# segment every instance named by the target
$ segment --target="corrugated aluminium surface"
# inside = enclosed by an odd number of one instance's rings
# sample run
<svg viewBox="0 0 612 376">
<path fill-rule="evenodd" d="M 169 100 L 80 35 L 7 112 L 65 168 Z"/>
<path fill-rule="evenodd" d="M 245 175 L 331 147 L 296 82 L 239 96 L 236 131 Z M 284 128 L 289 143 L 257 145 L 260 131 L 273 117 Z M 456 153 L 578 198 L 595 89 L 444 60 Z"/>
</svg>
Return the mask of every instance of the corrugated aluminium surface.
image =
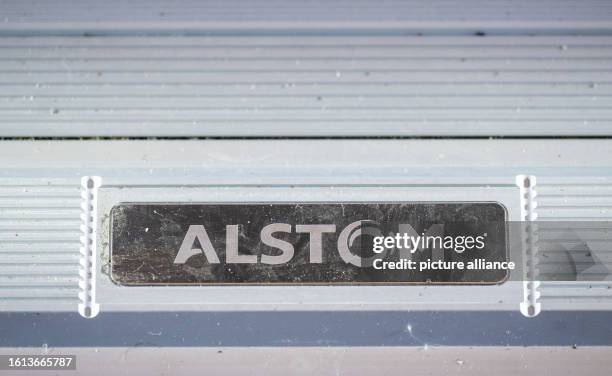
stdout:
<svg viewBox="0 0 612 376">
<path fill-rule="evenodd" d="M 612 136 L 612 3 L 608 1 L 291 1 L 116 1 L 27 1 L 0 1 L 0 137 L 92 137 L 323 136 Z M 207 184 L 213 181 L 234 184 L 247 180 L 258 184 L 343 183 L 351 184 L 424 183 L 466 184 L 471 181 L 511 184 L 516 174 L 534 174 L 538 179 L 537 213 L 540 220 L 611 220 L 610 141 L 359 141 L 353 144 L 339 141 L 227 143 L 155 142 L 131 143 L 1 143 L 0 152 L 0 310 L 74 310 L 78 302 L 79 188 L 81 175 L 97 174 L 114 184 Z M 607 282 L 545 283 L 541 288 L 543 309 L 611 309 L 612 290 Z M 541 273 L 556 268 L 554 259 L 540 259 Z M 607 248 L 596 250 L 606 268 L 610 263 Z"/>
<path fill-rule="evenodd" d="M 80 207 L 79 186 L 66 183 L 59 184 L 41 179 L 9 180 L 1 179 L 0 186 L 0 299 L 2 308 L 20 307 L 28 309 L 32 307 L 57 307 L 52 310 L 72 310 L 78 300 L 78 272 L 80 224 Z"/>
<path fill-rule="evenodd" d="M 541 299 L 544 306 L 556 308 L 565 306 L 569 300 L 572 305 L 587 309 L 591 308 L 595 305 L 612 309 L 612 285 L 607 281 L 601 281 L 612 269 L 612 234 L 608 231 L 601 231 L 608 227 L 602 224 L 612 220 L 612 181 L 601 177 L 586 176 L 581 178 L 549 179 L 541 178 L 536 188 L 538 221 L 553 222 L 577 221 L 583 222 L 580 229 L 560 225 L 568 234 L 581 233 L 582 241 L 577 241 L 573 236 L 566 237 L 566 242 L 559 242 L 555 233 L 559 231 L 559 227 L 545 226 L 539 227 L 539 244 L 540 248 L 539 269 L 541 275 L 553 275 L 561 272 L 566 273 L 573 269 L 560 267 L 569 254 L 576 262 L 573 268 L 583 269 L 577 282 L 542 282 Z M 600 261 L 599 265 L 591 265 L 594 256 Z"/>
<path fill-rule="evenodd" d="M 165 186 L 169 189 L 185 186 L 242 186 L 249 190 L 261 185 L 291 186 L 342 185 L 419 186 L 427 185 L 466 186 L 479 184 L 513 186 L 516 174 L 531 174 L 537 177 L 538 220 L 546 222 L 573 219 L 588 221 L 610 220 L 609 205 L 612 182 L 612 151 L 607 140 L 549 140 L 544 150 L 540 140 L 355 140 L 258 140 L 210 141 L 33 141 L 27 142 L 4 141 L 0 154 L 0 190 L 3 206 L 0 210 L 0 261 L 0 307 L 5 310 L 76 310 L 78 282 L 80 175 L 91 174 L 102 176 L 103 185 L 142 187 Z M 545 283 L 541 289 L 543 309 L 609 309 L 612 296 L 610 282 L 579 282 Z M 608 243 L 595 251 L 606 266 L 610 265 Z M 541 258 L 540 269 L 547 268 L 547 261 Z M 580 276 L 589 280 L 588 269 Z M 44 156 L 47 165 L 41 166 L 40 159 Z M 495 309 L 489 305 L 481 309 Z"/>
<path fill-rule="evenodd" d="M 363 136 L 453 136 L 612 135 L 612 37 L 507 37 L 232 37 L 64 37 L 0 38 L 0 134 L 5 137 L 58 136 Z"/>
<path fill-rule="evenodd" d="M 74 2 L 0 1 L 0 102 L 0 137 L 75 137 L 90 136 L 180 137 L 233 136 L 593 136 L 612 135 L 612 3 L 605 1 L 441 1 L 236 1 Z"/>
<path fill-rule="evenodd" d="M 122 1 L 112 0 L 101 2 L 93 0 L 79 1 L 64 0 L 51 2 L 36 0 L 2 0 L 0 5 L 4 10 L 4 24 L 0 26 L 0 30 L 35 30 L 73 32 L 82 30 L 113 32 L 125 30 L 134 30 L 156 32 L 167 30 L 198 30 L 223 29 L 233 31 L 251 27 L 267 30 L 284 29 L 317 31 L 316 27 L 327 29 L 367 28 L 374 29 L 436 27 L 440 30 L 452 29 L 458 26 L 472 28 L 485 25 L 514 29 L 525 29 L 527 25 L 540 29 L 556 25 L 560 27 L 576 26 L 589 27 L 597 26 L 611 28 L 608 23 L 612 9 L 610 3 L 604 0 L 573 1 L 569 0 L 512 1 L 508 0 L 483 1 L 479 0 L 452 1 L 400 0 L 287 0 L 209 0 L 205 1 L 189 0 Z"/>
</svg>

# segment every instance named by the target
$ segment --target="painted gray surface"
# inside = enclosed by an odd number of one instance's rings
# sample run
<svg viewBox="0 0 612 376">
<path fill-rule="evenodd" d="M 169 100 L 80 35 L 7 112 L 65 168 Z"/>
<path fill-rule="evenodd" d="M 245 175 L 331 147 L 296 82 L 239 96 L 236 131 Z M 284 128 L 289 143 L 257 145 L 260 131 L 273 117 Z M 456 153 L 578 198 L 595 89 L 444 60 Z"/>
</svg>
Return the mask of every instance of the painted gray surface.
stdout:
<svg viewBox="0 0 612 376">
<path fill-rule="evenodd" d="M 185 312 L 155 313 L 150 312 L 120 313 L 101 312 L 95 319 L 87 320 L 74 313 L 1 313 L 0 318 L 0 346 L 5 347 L 72 347 L 195 346 L 223 347 L 246 346 L 427 346 L 431 347 L 446 346 L 612 346 L 612 314 L 608 312 L 545 312 L 534 318 L 525 318 L 518 312 L 446 312 L 245 312 L 189 313 Z"/>
<path fill-rule="evenodd" d="M 0 348 L 0 353 L 23 354 L 47 354 L 51 356 L 63 354 L 75 354 L 77 358 L 77 370 L 54 373 L 64 375 L 166 375 L 170 374 L 191 375 L 213 374 L 232 375 L 334 375 L 369 376 L 373 374 L 393 375 L 428 374 L 487 376 L 493 372 L 497 375 L 538 374 L 571 375 L 598 375 L 607 376 L 612 363 L 609 347 L 429 347 L 418 346 L 414 347 L 206 347 L 175 347 L 171 348 L 139 347 L 85 348 L 66 347 L 33 349 L 29 348 Z"/>
</svg>

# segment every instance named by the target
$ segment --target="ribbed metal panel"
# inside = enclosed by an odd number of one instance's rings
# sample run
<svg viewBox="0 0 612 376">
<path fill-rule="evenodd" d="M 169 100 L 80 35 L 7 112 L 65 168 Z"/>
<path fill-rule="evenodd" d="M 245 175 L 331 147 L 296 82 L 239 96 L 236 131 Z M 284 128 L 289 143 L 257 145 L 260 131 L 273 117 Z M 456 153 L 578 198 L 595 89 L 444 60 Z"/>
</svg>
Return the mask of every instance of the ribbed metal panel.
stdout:
<svg viewBox="0 0 612 376">
<path fill-rule="evenodd" d="M 391 0 L 382 1 L 360 0 L 292 0 L 287 1 L 275 0 L 208 0 L 204 1 L 190 0 L 174 1 L 170 0 L 138 1 L 123 2 L 119 1 L 76 1 L 64 0 L 51 3 L 39 0 L 13 1 L 2 0 L 2 5 L 6 7 L 5 23 L 16 24 L 32 22 L 68 22 L 72 21 L 98 23 L 102 20 L 106 22 L 131 21 L 136 13 L 141 22 L 169 22 L 192 21 L 202 22 L 237 21 L 337 21 L 416 20 L 527 20 L 605 20 L 612 10 L 612 5 L 604 0 L 592 0 L 580 2 L 567 0 L 519 1 L 501 0 L 490 1 L 474 0 L 455 1 Z"/>
<path fill-rule="evenodd" d="M 579 243 L 553 243 L 545 258 L 541 252 L 538 265 L 541 274 L 549 273 L 548 279 L 555 279 L 555 273 L 568 271 L 567 249 L 576 264 L 590 264 L 595 255 L 599 263 L 577 273 L 575 282 L 543 282 L 540 289 L 543 310 L 562 309 L 612 309 L 612 289 L 609 281 L 595 282 L 606 269 L 612 269 L 611 233 L 599 233 L 599 221 L 612 221 L 611 147 L 608 140 L 447 140 L 186 140 L 114 141 L 2 141 L 0 167 L 0 308 L 6 310 L 76 310 L 78 291 L 80 177 L 89 174 L 99 175 L 107 185 L 128 191 L 132 188 L 159 187 L 161 193 L 182 187 L 202 185 L 252 187 L 262 185 L 367 185 L 422 186 L 429 184 L 465 186 L 482 184 L 514 188 L 515 176 L 526 172 L 536 177 L 535 200 L 539 223 L 538 245 L 541 251 L 552 234 L 546 232 L 545 225 L 553 222 L 580 221 L 580 231 L 590 248 L 581 248 Z M 166 200 L 167 195 L 155 195 L 155 200 Z M 516 186 L 517 203 L 521 193 Z"/>
<path fill-rule="evenodd" d="M 4 0 L 0 3 L 5 9 L 5 28 L 14 25 L 49 24 L 84 23 L 88 22 L 94 25 L 108 23 L 134 23 L 135 14 L 140 22 L 131 28 L 143 28 L 152 23 L 156 26 L 181 22 L 212 23 L 239 21 L 244 22 L 278 22 L 287 23 L 305 21 L 331 22 L 390 21 L 468 21 L 589 21 L 608 20 L 612 10 L 612 5 L 604 0 L 591 0 L 578 2 L 569 0 L 542 0 L 538 1 L 520 0 L 496 0 L 492 1 L 476 0 L 453 1 L 399 0 L 287 0 L 208 0 L 204 1 L 190 0 L 141 0 L 128 2 L 113 0 L 102 2 L 89 0 L 83 1 L 64 0 L 51 2 L 36 0 Z"/>
<path fill-rule="evenodd" d="M 478 37 L 301 37 L 0 37 L 0 136 L 327 136 L 392 135 L 416 136 L 579 135 L 612 135 L 612 37 L 514 36 Z"/>
<path fill-rule="evenodd" d="M 24 181 L 23 183 L 0 181 L 0 310 L 15 307 L 22 309 L 43 310 L 69 310 L 76 309 L 78 289 L 78 274 L 80 210 L 79 185 L 50 185 Z"/>
<path fill-rule="evenodd" d="M 538 227 L 540 252 L 539 263 L 539 271 L 543 279 L 571 280 L 573 275 L 577 282 L 543 282 L 541 288 L 543 309 L 549 308 L 612 309 L 612 282 L 608 279 L 612 268 L 612 234 L 609 223 L 612 219 L 612 183 L 607 179 L 586 177 L 579 180 L 563 182 L 559 180 L 547 184 L 545 179 L 535 188 L 538 194 L 536 198 L 538 219 L 543 225 Z M 551 222 L 561 223 L 558 227 Z M 593 264 L 597 259 L 597 265 Z"/>
</svg>

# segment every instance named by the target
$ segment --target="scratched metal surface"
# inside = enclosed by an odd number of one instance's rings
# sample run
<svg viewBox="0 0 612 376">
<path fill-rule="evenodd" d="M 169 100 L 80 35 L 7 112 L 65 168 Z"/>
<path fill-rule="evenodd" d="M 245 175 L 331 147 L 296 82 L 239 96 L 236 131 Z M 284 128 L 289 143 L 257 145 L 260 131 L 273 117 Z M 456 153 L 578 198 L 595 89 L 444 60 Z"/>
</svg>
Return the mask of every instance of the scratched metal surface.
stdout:
<svg viewBox="0 0 612 376">
<path fill-rule="evenodd" d="M 502 206 L 492 203 L 464 203 L 416 204 L 412 203 L 282 204 L 231 204 L 225 205 L 203 204 L 146 204 L 124 203 L 114 207 L 111 213 L 110 277 L 117 284 L 128 285 L 269 284 L 365 284 L 437 283 L 442 284 L 497 284 L 508 276 L 504 270 L 467 270 L 419 272 L 415 270 L 383 270 L 372 268 L 372 237 L 398 231 L 400 223 L 412 223 L 417 234 L 426 233 L 434 223 L 444 223 L 444 234 L 452 238 L 468 236 L 477 237 L 487 233 L 485 253 L 455 252 L 445 260 L 467 263 L 481 257 L 489 261 L 507 261 L 509 252 L 506 242 L 506 213 Z M 345 232 L 347 241 L 352 231 L 349 225 L 372 222 L 377 226 L 364 229 L 366 239 L 356 238 L 349 252 L 360 257 L 354 259 L 349 258 L 339 251 L 340 239 Z M 313 235 L 296 227 L 302 224 L 325 225 L 327 234 L 320 233 L 320 247 L 317 255 L 312 251 Z M 277 230 L 273 249 L 269 240 L 264 244 L 261 232 L 265 225 L 276 222 L 288 226 Z M 185 239 L 192 239 L 185 249 L 190 251 L 193 246 L 206 247 L 206 255 L 190 252 L 177 264 L 177 250 L 182 249 Z M 379 254 L 386 261 L 398 261 L 402 257 L 398 247 Z M 427 249 L 412 258 L 416 262 L 433 259 L 434 251 Z M 249 262 L 229 261 L 228 251 L 230 247 Z M 203 226 L 204 233 L 193 232 L 193 239 L 186 236 L 193 224 Z M 235 237 L 229 235 L 226 224 L 236 224 Z M 203 243 L 207 238 L 211 245 Z M 333 231 L 328 228 L 333 223 Z"/>
</svg>

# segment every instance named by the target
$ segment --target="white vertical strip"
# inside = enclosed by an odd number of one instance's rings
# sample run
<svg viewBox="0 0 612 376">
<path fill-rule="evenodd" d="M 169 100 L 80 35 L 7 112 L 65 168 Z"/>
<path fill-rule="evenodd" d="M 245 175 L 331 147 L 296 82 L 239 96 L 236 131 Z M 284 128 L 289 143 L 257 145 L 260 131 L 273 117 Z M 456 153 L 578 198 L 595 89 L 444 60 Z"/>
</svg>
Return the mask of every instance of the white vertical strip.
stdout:
<svg viewBox="0 0 612 376">
<path fill-rule="evenodd" d="M 84 176 L 81 180 L 81 224 L 80 228 L 82 233 L 81 238 L 79 278 L 79 296 L 80 302 L 78 308 L 79 313 L 86 318 L 94 318 L 99 312 L 99 306 L 96 302 L 96 288 L 95 275 L 97 267 L 96 245 L 97 227 L 96 221 L 97 215 L 97 206 L 96 202 L 97 190 L 101 183 L 101 178 L 96 176 Z"/>
<path fill-rule="evenodd" d="M 535 222 L 537 215 L 535 211 L 537 206 L 536 197 L 537 194 L 535 188 L 536 184 L 536 180 L 535 176 L 529 175 L 518 175 L 516 178 L 516 183 L 519 187 L 521 196 L 521 218 L 525 223 L 524 230 L 523 245 L 525 252 L 523 259 L 524 280 L 523 282 L 524 298 L 520 305 L 520 310 L 523 315 L 527 317 L 533 317 L 539 314 L 541 309 L 539 286 L 537 265 L 538 261 L 537 248 L 537 226 Z"/>
</svg>

